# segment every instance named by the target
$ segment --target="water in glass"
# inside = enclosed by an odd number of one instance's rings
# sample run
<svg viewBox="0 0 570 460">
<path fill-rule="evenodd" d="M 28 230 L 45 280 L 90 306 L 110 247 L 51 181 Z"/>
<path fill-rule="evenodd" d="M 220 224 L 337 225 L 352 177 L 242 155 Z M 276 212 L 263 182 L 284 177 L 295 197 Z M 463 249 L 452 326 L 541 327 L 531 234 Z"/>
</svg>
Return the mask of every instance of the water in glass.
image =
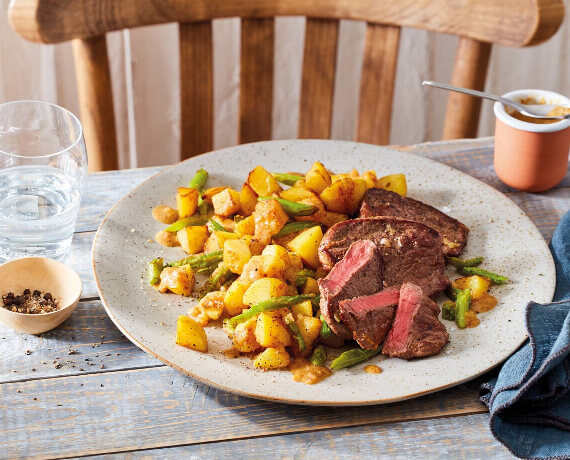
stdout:
<svg viewBox="0 0 570 460">
<path fill-rule="evenodd" d="M 86 156 L 79 122 L 72 114 L 54 105 L 26 101 L 0 105 L 0 192 L 0 259 L 7 260 L 25 256 L 42 256 L 61 259 L 69 252 L 78 214 L 86 168 Z M 26 119 L 34 120 L 27 129 L 21 127 Z M 25 107 L 13 107 L 17 104 L 25 104 Z"/>
</svg>

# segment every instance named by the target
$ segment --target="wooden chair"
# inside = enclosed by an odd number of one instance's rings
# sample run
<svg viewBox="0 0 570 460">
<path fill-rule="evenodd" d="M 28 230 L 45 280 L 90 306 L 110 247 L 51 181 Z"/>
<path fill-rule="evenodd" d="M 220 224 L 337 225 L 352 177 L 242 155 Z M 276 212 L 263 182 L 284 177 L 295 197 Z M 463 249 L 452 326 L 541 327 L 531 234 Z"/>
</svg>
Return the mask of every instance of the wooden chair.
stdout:
<svg viewBox="0 0 570 460">
<path fill-rule="evenodd" d="M 451 84 L 477 89 L 484 87 L 492 44 L 522 47 L 537 44 L 551 37 L 563 21 L 564 11 L 563 0 L 11 0 L 9 12 L 10 24 L 21 36 L 32 41 L 50 44 L 73 40 L 81 115 L 92 170 L 117 169 L 118 162 L 110 76 L 105 34 L 110 31 L 171 22 L 179 22 L 181 102 L 181 157 L 186 158 L 211 150 L 213 145 L 213 93 L 212 20 L 216 18 L 241 17 L 241 76 L 239 122 L 239 141 L 243 143 L 269 139 L 271 134 L 274 31 L 274 18 L 278 16 L 307 16 L 302 79 L 299 125 L 299 138 L 326 138 L 330 137 L 337 42 L 340 18 L 366 21 L 367 27 L 361 83 L 359 107 L 356 140 L 383 145 L 388 142 L 398 48 L 401 27 L 411 27 L 460 36 Z M 476 136 L 481 100 L 453 93 L 449 97 L 443 135 L 444 139 Z"/>
</svg>

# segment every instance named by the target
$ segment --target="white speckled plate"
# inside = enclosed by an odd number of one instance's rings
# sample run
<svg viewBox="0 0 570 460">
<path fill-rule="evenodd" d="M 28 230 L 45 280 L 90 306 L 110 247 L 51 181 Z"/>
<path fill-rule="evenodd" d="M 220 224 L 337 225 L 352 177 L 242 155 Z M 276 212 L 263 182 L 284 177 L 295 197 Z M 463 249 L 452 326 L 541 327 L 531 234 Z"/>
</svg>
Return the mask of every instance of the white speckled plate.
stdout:
<svg viewBox="0 0 570 460">
<path fill-rule="evenodd" d="M 290 403 L 324 405 L 355 405 L 385 403 L 411 398 L 458 384 L 478 376 L 505 360 L 525 340 L 524 309 L 528 301 L 546 302 L 552 300 L 555 284 L 554 265 L 547 245 L 534 225 L 514 203 L 496 190 L 465 174 L 429 159 L 376 146 L 346 142 L 297 140 L 264 142 L 239 146 L 201 155 L 162 171 L 132 191 L 111 210 L 99 228 L 93 247 L 93 262 L 96 282 L 107 312 L 122 332 L 137 346 L 168 364 L 207 384 L 242 395 Z M 254 165 L 262 165 L 270 171 L 306 171 L 315 160 L 321 161 L 331 170 L 341 172 L 356 168 L 360 171 L 375 169 L 379 175 L 404 172 L 408 180 L 408 195 L 437 207 L 466 224 L 471 230 L 464 257 L 485 256 L 484 267 L 509 276 L 515 283 L 491 289 L 500 301 L 495 309 L 479 316 L 482 324 L 474 329 L 458 330 L 452 322 L 444 321 L 451 336 L 450 342 L 438 356 L 408 362 L 379 356 L 370 361 L 384 369 L 380 375 L 363 373 L 363 365 L 335 372 L 332 377 L 314 386 L 295 382 L 288 371 L 261 372 L 253 369 L 251 358 L 229 359 L 221 352 L 231 346 L 221 327 L 207 327 L 210 352 L 204 354 L 174 345 L 176 318 L 187 311 L 192 301 L 172 294 L 158 295 L 146 282 L 146 264 L 155 257 L 162 256 L 169 261 L 184 257 L 180 248 L 164 248 L 149 240 L 164 226 L 152 219 L 151 210 L 156 204 L 174 205 L 176 187 L 187 183 L 197 169 L 202 167 L 210 172 L 209 186 L 227 184 L 239 188 Z"/>
</svg>

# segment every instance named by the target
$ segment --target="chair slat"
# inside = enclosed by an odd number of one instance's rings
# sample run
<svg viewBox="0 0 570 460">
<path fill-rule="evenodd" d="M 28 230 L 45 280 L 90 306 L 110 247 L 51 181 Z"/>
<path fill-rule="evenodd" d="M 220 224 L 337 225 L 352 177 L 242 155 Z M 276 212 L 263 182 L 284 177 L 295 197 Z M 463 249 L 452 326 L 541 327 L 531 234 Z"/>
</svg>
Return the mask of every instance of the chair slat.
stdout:
<svg viewBox="0 0 570 460">
<path fill-rule="evenodd" d="M 378 25 L 369 23 L 367 27 L 360 90 L 360 99 L 356 137 L 357 141 L 378 144 L 385 144 L 389 143 L 392 107 L 400 32 L 400 27 Z"/>
<path fill-rule="evenodd" d="M 298 138 L 329 138 L 331 131 L 332 112 L 333 104 L 339 22 L 335 20 L 314 19 L 308 18 L 306 25 L 303 66 L 301 85 L 300 112 L 298 130 Z"/>
<path fill-rule="evenodd" d="M 479 90 L 484 90 L 486 78 L 492 45 L 488 43 L 484 43 L 468 38 L 462 37 L 458 44 L 452 77 L 451 84 L 456 86 Z M 449 92 L 448 101 L 442 138 L 445 140 L 476 137 L 482 99 L 453 92 Z"/>
<path fill-rule="evenodd" d="M 183 23 L 179 24 L 180 60 L 181 123 L 181 158 L 185 159 L 209 151 L 213 149 L 213 64 L 212 41 L 212 26 L 210 21 L 195 23 Z"/>
<path fill-rule="evenodd" d="M 273 66 L 274 46 L 274 19 L 243 19 L 241 25 L 241 64 L 240 87 L 239 132 L 239 143 L 245 143 L 271 139 L 272 129 Z"/>
<path fill-rule="evenodd" d="M 106 41 L 105 35 L 83 39 L 75 39 L 72 46 L 74 54 L 81 122 L 83 129 L 88 157 L 88 171 L 94 171 L 118 169 L 118 157 L 111 82 Z"/>
</svg>

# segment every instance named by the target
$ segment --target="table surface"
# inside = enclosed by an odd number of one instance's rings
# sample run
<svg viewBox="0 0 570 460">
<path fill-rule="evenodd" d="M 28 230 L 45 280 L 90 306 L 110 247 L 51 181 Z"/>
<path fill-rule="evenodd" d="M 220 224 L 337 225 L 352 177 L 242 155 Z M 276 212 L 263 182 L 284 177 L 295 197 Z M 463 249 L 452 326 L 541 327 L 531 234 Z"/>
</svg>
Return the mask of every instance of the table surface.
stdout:
<svg viewBox="0 0 570 460">
<path fill-rule="evenodd" d="M 488 428 L 488 411 L 478 400 L 478 386 L 496 372 L 444 391 L 408 401 L 380 406 L 334 408 L 284 405 L 236 396 L 207 386 L 184 375 L 141 351 L 123 336 L 108 317 L 99 299 L 91 268 L 91 244 L 101 220 L 116 201 L 161 168 L 146 168 L 90 174 L 68 263 L 80 273 L 83 283 L 82 299 L 72 317 L 53 331 L 37 336 L 14 333 L 0 324 L 0 458 L 103 456 L 107 458 L 122 457 L 163 459 L 187 457 L 232 458 L 242 457 L 333 458 L 414 458 L 420 451 L 423 458 L 512 458 L 511 454 L 493 438 Z M 570 208 L 570 175 L 556 188 L 538 195 L 514 191 L 498 180 L 492 167 L 493 142 L 491 138 L 480 139 L 429 143 L 399 148 L 435 159 L 465 172 L 505 193 L 531 218 L 548 242 L 561 216 Z"/>
</svg>

